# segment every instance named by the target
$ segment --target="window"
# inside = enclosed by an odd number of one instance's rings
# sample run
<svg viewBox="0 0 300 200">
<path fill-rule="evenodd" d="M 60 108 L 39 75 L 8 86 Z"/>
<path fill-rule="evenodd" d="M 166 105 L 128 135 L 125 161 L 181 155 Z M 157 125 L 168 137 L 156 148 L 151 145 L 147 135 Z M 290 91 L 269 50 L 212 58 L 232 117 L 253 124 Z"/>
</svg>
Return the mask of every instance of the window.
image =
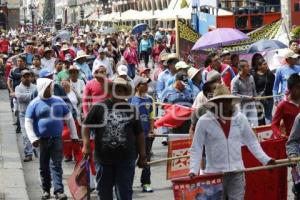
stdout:
<svg viewBox="0 0 300 200">
<path fill-rule="evenodd" d="M 295 12 L 299 12 L 300 10 L 300 4 L 299 3 L 295 3 L 294 6 L 294 10 Z"/>
</svg>

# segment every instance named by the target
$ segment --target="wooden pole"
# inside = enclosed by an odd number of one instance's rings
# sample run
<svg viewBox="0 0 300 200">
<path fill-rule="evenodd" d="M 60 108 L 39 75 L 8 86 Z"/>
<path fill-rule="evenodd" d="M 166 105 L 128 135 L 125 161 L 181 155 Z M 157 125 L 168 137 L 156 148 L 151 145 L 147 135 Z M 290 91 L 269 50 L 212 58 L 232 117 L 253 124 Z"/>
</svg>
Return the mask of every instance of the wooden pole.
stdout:
<svg viewBox="0 0 300 200">
<path fill-rule="evenodd" d="M 176 53 L 179 59 L 180 56 L 179 49 L 179 22 L 178 17 L 177 15 L 175 21 L 176 35 Z"/>
</svg>

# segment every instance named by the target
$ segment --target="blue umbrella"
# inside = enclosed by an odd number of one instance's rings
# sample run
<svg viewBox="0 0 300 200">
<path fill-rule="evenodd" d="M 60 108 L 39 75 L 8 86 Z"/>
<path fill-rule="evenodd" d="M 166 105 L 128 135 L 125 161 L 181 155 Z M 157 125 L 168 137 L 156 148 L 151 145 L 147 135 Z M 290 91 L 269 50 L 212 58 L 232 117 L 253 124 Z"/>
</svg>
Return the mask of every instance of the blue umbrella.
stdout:
<svg viewBox="0 0 300 200">
<path fill-rule="evenodd" d="M 140 23 L 142 24 L 139 24 L 133 27 L 131 33 L 134 35 L 142 33 L 142 32 L 147 30 L 148 26 L 148 25 L 144 23 Z"/>
<path fill-rule="evenodd" d="M 287 45 L 286 45 L 281 42 L 277 40 L 260 40 L 260 41 L 253 43 L 249 48 L 247 52 L 247 53 L 251 54 L 259 52 L 269 51 L 279 49 L 287 48 Z"/>
</svg>

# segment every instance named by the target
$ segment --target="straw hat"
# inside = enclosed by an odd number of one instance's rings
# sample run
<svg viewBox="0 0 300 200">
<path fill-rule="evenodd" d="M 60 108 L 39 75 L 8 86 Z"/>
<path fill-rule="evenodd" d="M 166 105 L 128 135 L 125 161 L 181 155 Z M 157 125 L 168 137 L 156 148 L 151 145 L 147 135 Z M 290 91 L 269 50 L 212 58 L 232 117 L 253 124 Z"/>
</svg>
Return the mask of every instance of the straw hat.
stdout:
<svg viewBox="0 0 300 200">
<path fill-rule="evenodd" d="M 177 54 L 175 53 L 172 53 L 168 54 L 164 62 L 163 63 L 164 66 L 167 66 L 168 65 L 168 61 L 173 59 L 177 59 L 178 60 L 179 59 Z"/>
<path fill-rule="evenodd" d="M 46 52 L 50 52 L 51 51 L 52 53 L 52 49 L 48 47 L 47 46 L 44 50 L 45 54 Z"/>
<path fill-rule="evenodd" d="M 215 89 L 213 93 L 213 97 L 205 104 L 203 105 L 209 107 L 218 100 L 220 100 L 231 99 L 233 104 L 235 104 L 240 103 L 241 99 L 240 97 L 232 95 L 229 90 L 226 86 L 222 84 L 218 84 Z"/>
<path fill-rule="evenodd" d="M 75 59 L 74 58 L 75 61 L 81 58 L 85 58 L 89 55 L 86 55 L 85 51 L 81 50 L 77 52 L 77 55 Z"/>
<path fill-rule="evenodd" d="M 190 69 L 188 71 L 188 76 L 191 80 L 192 79 L 202 70 L 198 69 L 194 68 L 196 67 L 190 67 Z"/>
</svg>

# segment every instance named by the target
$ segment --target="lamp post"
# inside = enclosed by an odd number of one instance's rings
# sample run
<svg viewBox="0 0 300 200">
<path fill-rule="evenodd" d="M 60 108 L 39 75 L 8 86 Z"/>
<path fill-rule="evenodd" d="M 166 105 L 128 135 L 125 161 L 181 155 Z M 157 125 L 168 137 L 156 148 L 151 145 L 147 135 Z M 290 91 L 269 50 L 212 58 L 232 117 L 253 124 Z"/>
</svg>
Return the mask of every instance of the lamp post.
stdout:
<svg viewBox="0 0 300 200">
<path fill-rule="evenodd" d="M 37 8 L 32 4 L 31 5 L 30 3 L 29 8 L 31 11 L 32 25 L 32 32 L 36 31 L 35 30 L 35 19 L 34 21 L 35 17 L 34 10 L 35 9 Z"/>
</svg>

